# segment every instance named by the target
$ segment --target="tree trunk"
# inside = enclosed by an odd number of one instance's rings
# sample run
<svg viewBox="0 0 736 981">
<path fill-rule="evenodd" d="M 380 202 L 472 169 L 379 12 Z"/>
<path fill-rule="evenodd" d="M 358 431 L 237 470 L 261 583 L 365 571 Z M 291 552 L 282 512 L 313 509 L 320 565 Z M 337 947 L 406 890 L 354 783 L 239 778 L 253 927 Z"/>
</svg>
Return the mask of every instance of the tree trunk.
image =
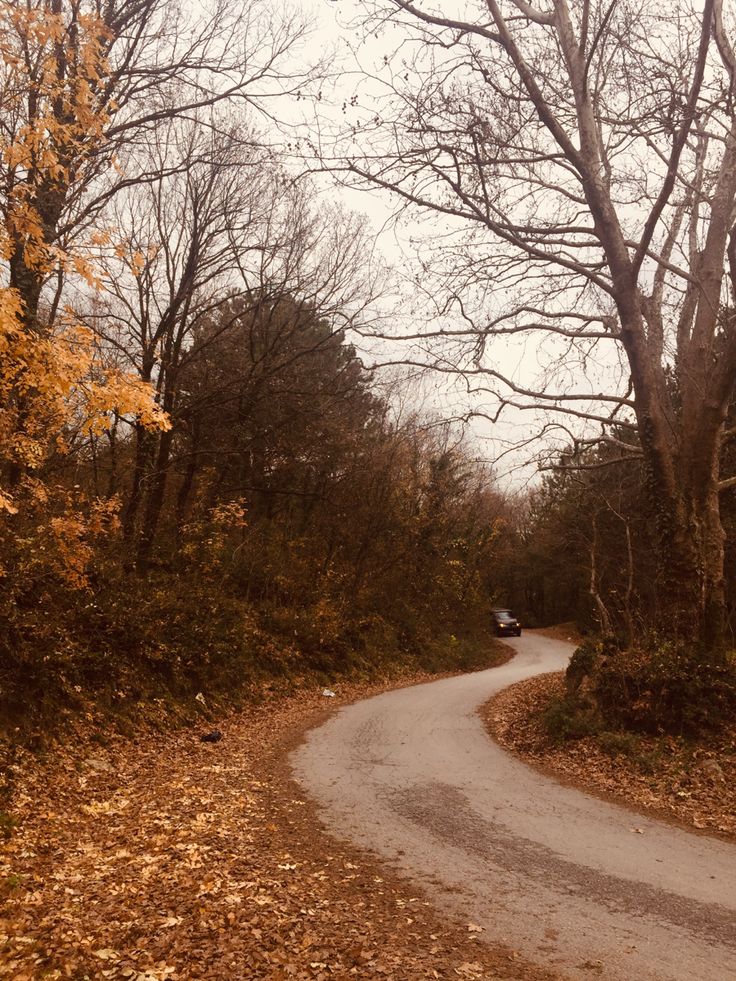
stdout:
<svg viewBox="0 0 736 981">
<path fill-rule="evenodd" d="M 144 483 L 150 467 L 150 462 L 154 452 L 155 437 L 141 423 L 136 423 L 136 453 L 131 488 L 124 512 L 122 521 L 124 541 L 131 543 L 134 539 L 140 505 L 142 500 Z"/>
<path fill-rule="evenodd" d="M 177 539 L 179 541 L 189 512 L 189 503 L 194 485 L 195 478 L 199 465 L 199 435 L 196 421 L 192 421 L 190 453 L 183 479 L 177 495 L 176 510 L 176 531 Z"/>
<path fill-rule="evenodd" d="M 592 523 L 592 539 L 590 545 L 590 573 L 589 592 L 596 606 L 599 618 L 601 633 L 605 636 L 610 636 L 613 632 L 611 620 L 607 609 L 600 594 L 598 587 L 597 554 L 598 543 L 597 522 L 597 514 L 594 513 Z"/>
<path fill-rule="evenodd" d="M 116 414 L 114 424 L 107 432 L 107 436 L 109 443 L 110 466 L 107 486 L 106 491 L 106 498 L 110 499 L 117 493 L 118 479 L 118 454 L 117 431 L 119 418 Z"/>
<path fill-rule="evenodd" d="M 161 434 L 144 517 L 142 529 L 136 553 L 136 561 L 139 566 L 145 566 L 149 558 L 156 534 L 167 486 L 173 440 L 173 428 Z"/>
<path fill-rule="evenodd" d="M 725 556 L 725 535 L 720 514 L 719 471 L 720 439 L 714 450 L 710 465 L 704 464 L 698 471 L 693 490 L 691 532 L 697 549 L 700 584 L 700 638 L 709 650 L 721 650 L 725 645 L 726 623 L 726 594 L 724 568 Z"/>
<path fill-rule="evenodd" d="M 658 585 L 661 623 L 655 624 L 662 633 L 675 639 L 702 644 L 708 650 L 720 650 L 725 644 L 726 610 L 724 568 L 724 548 L 725 534 L 721 523 L 716 465 L 710 473 L 700 474 L 694 484 L 684 481 L 681 501 L 671 502 L 662 495 L 653 501 L 658 523 L 660 581 Z"/>
</svg>

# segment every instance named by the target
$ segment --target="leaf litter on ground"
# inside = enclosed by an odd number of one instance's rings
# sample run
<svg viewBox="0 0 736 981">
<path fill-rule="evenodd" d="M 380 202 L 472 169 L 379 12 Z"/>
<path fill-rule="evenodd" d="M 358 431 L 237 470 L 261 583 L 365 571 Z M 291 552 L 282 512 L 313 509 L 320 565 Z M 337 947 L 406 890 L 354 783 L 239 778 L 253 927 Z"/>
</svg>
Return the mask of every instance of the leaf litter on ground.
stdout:
<svg viewBox="0 0 736 981">
<path fill-rule="evenodd" d="M 219 720 L 223 741 L 202 743 L 196 728 L 129 739 L 111 737 L 103 747 L 83 736 L 40 759 L 28 753 L 16 754 L 11 818 L 16 823 L 3 848 L 0 872 L 0 977 L 21 981 L 73 978 L 173 981 L 208 978 L 212 981 L 359 978 L 423 979 L 464 978 L 550 981 L 559 975 L 523 961 L 514 950 L 480 941 L 464 922 L 447 923 L 415 888 L 369 854 L 333 840 L 321 827 L 318 814 L 291 779 L 285 757 L 305 729 L 326 717 L 325 700 L 320 689 L 274 699 Z M 342 685 L 329 709 L 390 686 Z"/>
</svg>

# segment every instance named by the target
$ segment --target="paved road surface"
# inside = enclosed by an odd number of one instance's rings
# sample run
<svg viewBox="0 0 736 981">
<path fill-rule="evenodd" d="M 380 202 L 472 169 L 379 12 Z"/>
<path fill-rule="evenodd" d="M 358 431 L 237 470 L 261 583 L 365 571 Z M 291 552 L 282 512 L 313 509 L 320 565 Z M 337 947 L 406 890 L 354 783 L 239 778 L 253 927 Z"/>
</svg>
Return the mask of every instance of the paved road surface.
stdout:
<svg viewBox="0 0 736 981">
<path fill-rule="evenodd" d="M 387 693 L 345 708 L 312 734 L 293 757 L 296 774 L 308 794 L 322 803 L 324 820 L 335 833 L 378 852 L 421 884 L 440 908 L 483 927 L 485 938 L 502 940 L 535 961 L 553 966 L 570 977 L 630 981 L 736 981 L 736 845 L 682 831 L 558 785 L 507 754 L 488 738 L 476 711 L 495 691 L 531 675 L 562 669 L 572 650 L 571 645 L 527 632 L 509 643 L 519 652 L 509 664 L 498 668 Z"/>
</svg>

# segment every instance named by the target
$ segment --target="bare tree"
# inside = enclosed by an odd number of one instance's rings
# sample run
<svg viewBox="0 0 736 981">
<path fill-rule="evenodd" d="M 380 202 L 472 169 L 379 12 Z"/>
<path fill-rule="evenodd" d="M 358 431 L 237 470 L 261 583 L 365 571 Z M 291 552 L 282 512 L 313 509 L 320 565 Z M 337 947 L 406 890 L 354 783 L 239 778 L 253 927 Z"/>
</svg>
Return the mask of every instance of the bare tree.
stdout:
<svg viewBox="0 0 736 981">
<path fill-rule="evenodd" d="M 723 0 L 706 0 L 698 11 L 685 1 L 666 6 L 645 0 L 491 0 L 467 5 L 465 18 L 449 17 L 430 4 L 405 0 L 376 0 L 369 28 L 395 47 L 374 74 L 356 94 L 350 128 L 320 150 L 324 167 L 341 169 L 346 182 L 388 189 L 407 208 L 434 215 L 435 240 L 425 247 L 423 277 L 440 272 L 432 282 L 441 323 L 410 338 L 425 347 L 434 344 L 433 366 L 449 374 L 461 369 L 470 392 L 486 404 L 472 410 L 496 418 L 508 408 L 553 414 L 558 420 L 598 425 L 598 438 L 618 448 L 621 460 L 643 457 L 659 548 L 659 581 L 666 629 L 675 634 L 721 644 L 724 621 L 723 535 L 718 495 L 736 479 L 719 471 L 724 424 L 736 377 L 736 323 L 733 294 L 736 271 L 736 111 L 733 98 L 736 58 Z M 542 339 L 547 361 L 540 378 L 501 371 L 489 342 L 512 337 Z"/>
<path fill-rule="evenodd" d="M 69 320 L 67 291 L 70 281 L 95 282 L 99 243 L 118 230 L 100 227 L 112 201 L 129 188 L 161 181 L 161 166 L 179 166 L 181 161 L 154 160 L 148 151 L 151 136 L 171 122 L 196 119 L 216 135 L 229 113 L 274 116 L 276 99 L 308 92 L 309 81 L 320 73 L 317 68 L 295 68 L 297 52 L 306 36 L 306 26 L 298 14 L 269 12 L 255 3 L 235 6 L 212 0 L 193 8 L 163 0 L 3 0 L 0 11 L 0 277 L 20 311 L 19 327 L 31 344 L 58 336 L 58 323 Z M 0 412 L 20 438 L 35 433 L 32 408 L 34 390 L 20 368 L 19 377 L 2 392 Z M 3 477 L 11 488 L 19 484 L 27 470 L 38 467 L 39 455 L 19 452 L 20 439 L 7 439 Z"/>
<path fill-rule="evenodd" d="M 9 283 L 20 291 L 28 317 L 35 318 L 45 277 L 42 263 L 27 260 L 28 242 L 14 231 L 18 209 L 31 204 L 41 226 L 41 245 L 49 250 L 67 247 L 82 236 L 113 196 L 128 186 L 160 177 L 146 165 L 151 157 L 137 152 L 148 136 L 169 119 L 200 116 L 223 105 L 240 105 L 269 116 L 275 97 L 298 92 L 317 71 L 303 68 L 294 71 L 294 53 L 306 38 L 306 24 L 296 16 L 266 14 L 253 5 L 231 7 L 217 0 L 204 4 L 196 14 L 166 0 L 35 0 L 27 5 L 11 1 L 5 4 L 2 74 L 3 110 L 0 119 L 5 144 L 28 147 L 28 153 L 7 154 L 0 163 L 3 198 L 2 214 L 12 248 L 8 259 Z M 31 141 L 26 134 L 44 132 L 46 137 Z"/>
<path fill-rule="evenodd" d="M 145 565 L 155 538 L 169 480 L 174 448 L 190 445 L 186 472 L 192 476 L 202 454 L 198 436 L 200 408 L 188 382 L 198 361 L 208 362 L 211 348 L 249 366 L 250 380 L 231 372 L 226 376 L 247 390 L 258 385 L 268 392 L 268 376 L 284 377 L 294 363 L 309 357 L 315 344 L 328 345 L 334 336 L 365 322 L 379 285 L 366 256 L 369 245 L 362 221 L 333 208 L 318 210 L 310 204 L 308 188 L 290 182 L 268 153 L 239 128 L 204 124 L 197 118 L 167 121 L 150 138 L 148 170 L 160 176 L 119 193 L 103 216 L 118 232 L 102 261 L 104 294 L 87 305 L 86 321 L 122 364 L 156 389 L 158 402 L 173 426 L 158 435 L 134 420 L 135 450 L 122 527 L 140 565 Z M 216 411 L 239 397 L 237 390 L 215 393 L 210 386 L 206 395 Z M 266 325 L 267 343 L 254 346 L 254 333 L 243 330 L 243 322 Z M 305 325 L 316 319 L 326 320 L 329 328 L 311 341 Z M 192 481 L 185 479 L 180 489 L 180 513 L 184 513 Z M 237 345 L 251 346 L 242 355 Z"/>
<path fill-rule="evenodd" d="M 85 318 L 102 340 L 143 381 L 155 386 L 160 407 L 172 418 L 179 404 L 179 377 L 194 330 L 233 289 L 232 278 L 248 261 L 249 252 L 264 249 L 259 230 L 264 224 L 264 204 L 274 190 L 265 153 L 250 148 L 238 130 L 217 132 L 195 119 L 166 121 L 159 128 L 149 147 L 151 173 L 159 173 L 159 178 L 120 192 L 104 216 L 119 229 L 118 241 L 100 263 L 105 290 Z M 144 495 L 143 480 L 149 481 L 141 549 L 147 552 L 153 539 L 165 491 L 170 456 L 175 434 L 172 428 L 158 436 L 135 421 L 136 447 L 131 489 L 127 499 L 123 522 L 126 538 L 131 541 Z"/>
</svg>

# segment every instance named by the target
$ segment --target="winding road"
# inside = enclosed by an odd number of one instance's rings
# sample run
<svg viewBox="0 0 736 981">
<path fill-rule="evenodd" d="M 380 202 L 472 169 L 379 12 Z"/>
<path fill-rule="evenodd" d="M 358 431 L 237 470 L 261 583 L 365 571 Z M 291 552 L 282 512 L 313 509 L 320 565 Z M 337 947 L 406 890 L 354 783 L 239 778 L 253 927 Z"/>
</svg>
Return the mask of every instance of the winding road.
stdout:
<svg viewBox="0 0 736 981">
<path fill-rule="evenodd" d="M 529 632 L 509 643 L 518 653 L 508 664 L 489 670 L 393 691 L 344 708 L 321 728 L 313 731 L 291 759 L 303 790 L 320 803 L 325 824 L 336 834 L 379 853 L 416 881 L 439 908 L 483 928 L 483 938 L 504 942 L 530 959 L 550 966 L 569 978 L 601 978 L 617 981 L 728 981 L 736 980 L 736 845 L 693 834 L 559 785 L 502 750 L 488 736 L 476 710 L 498 690 L 532 675 L 563 669 L 573 646 Z"/>
</svg>

